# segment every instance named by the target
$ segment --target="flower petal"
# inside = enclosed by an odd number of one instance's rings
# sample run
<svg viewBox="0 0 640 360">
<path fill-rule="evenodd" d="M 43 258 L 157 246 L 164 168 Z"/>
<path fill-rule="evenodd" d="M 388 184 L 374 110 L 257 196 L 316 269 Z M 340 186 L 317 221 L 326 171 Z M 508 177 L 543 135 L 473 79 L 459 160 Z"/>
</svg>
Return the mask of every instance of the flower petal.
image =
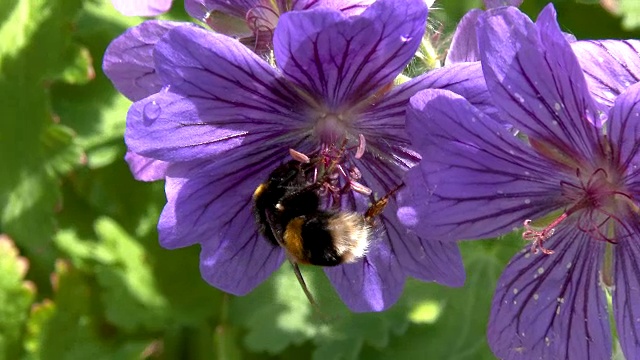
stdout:
<svg viewBox="0 0 640 360">
<path fill-rule="evenodd" d="M 376 217 L 376 233 L 380 233 L 378 241 L 383 241 L 389 244 L 391 252 L 397 259 L 405 273 L 423 281 L 434 281 L 447 286 L 462 286 L 465 278 L 464 268 L 459 250 L 456 244 L 450 242 L 430 241 L 420 238 L 413 233 L 407 232 L 405 227 L 397 217 L 397 205 L 395 199 L 392 195 L 382 214 Z M 374 194 L 380 194 L 377 198 L 384 196 L 396 186 L 401 183 L 400 174 L 393 172 L 401 169 L 391 166 L 375 157 L 365 158 L 358 164 L 358 168 L 361 173 L 366 186 L 372 189 Z M 371 199 L 372 202 L 378 199 Z"/>
<path fill-rule="evenodd" d="M 303 136 L 296 131 L 308 132 L 311 127 L 302 112 L 308 107 L 269 65 L 238 42 L 225 36 L 192 27 L 179 27 L 168 33 L 155 47 L 156 70 L 170 91 L 134 104 L 129 113 L 127 140 L 132 150 L 139 154 L 167 161 L 189 161 L 200 158 L 204 158 L 241 146 L 250 146 L 256 142 L 283 141 L 288 137 L 299 138 Z"/>
<path fill-rule="evenodd" d="M 127 118 L 127 125 L 125 133 L 125 141 L 130 150 L 143 156 L 166 161 L 190 161 L 224 152 L 239 146 L 246 137 L 248 130 L 211 126 L 206 123 L 199 122 L 200 118 L 197 106 L 206 107 L 200 102 L 194 102 L 179 95 L 169 92 L 160 92 L 134 103 L 129 110 Z"/>
<path fill-rule="evenodd" d="M 324 7 L 340 10 L 344 15 L 349 16 L 359 15 L 376 0 L 295 0 L 293 6 L 293 10 L 308 10 L 308 9 Z"/>
<path fill-rule="evenodd" d="M 451 42 L 451 45 L 446 57 L 445 64 L 446 66 L 462 62 L 472 62 L 479 61 L 480 57 L 478 51 L 478 46 L 476 28 L 478 17 L 485 12 L 476 8 L 466 13 L 460 21 L 457 26 Z"/>
<path fill-rule="evenodd" d="M 245 208 L 227 219 L 227 223 L 216 229 L 212 241 L 201 242 L 202 249 L 200 260 L 200 268 L 203 278 L 210 284 L 224 291 L 237 295 L 245 295 L 262 282 L 281 266 L 285 258 L 284 252 L 281 248 L 270 243 L 258 232 L 255 223 L 255 218 L 250 210 L 252 203 L 245 204 Z"/>
<path fill-rule="evenodd" d="M 288 154 L 288 146 L 255 146 L 252 152 L 242 151 L 235 152 L 223 158 L 197 162 L 172 164 L 168 171 L 165 189 L 167 200 L 158 224 L 159 238 L 162 246 L 170 249 L 200 243 L 211 242 L 215 243 L 224 240 L 221 236 L 227 227 L 232 226 L 235 217 L 243 218 L 247 214 L 252 215 L 253 203 L 252 196 L 258 185 L 267 179 L 268 174 L 272 171 L 285 159 L 284 154 Z M 259 228 L 255 224 L 250 227 L 253 232 L 257 232 Z"/>
<path fill-rule="evenodd" d="M 494 114 L 496 110 L 486 86 L 479 61 L 475 63 L 461 63 L 433 70 L 427 73 L 395 87 L 378 102 L 371 106 L 362 113 L 354 123 L 354 127 L 366 137 L 367 146 L 375 156 L 370 157 L 372 162 L 386 161 L 397 165 L 399 169 L 407 169 L 417 163 L 419 157 L 410 147 L 410 142 L 405 130 L 406 110 L 409 98 L 421 90 L 428 89 L 446 89 L 462 95 L 472 104 L 488 114 Z"/>
<path fill-rule="evenodd" d="M 632 217 L 632 221 L 628 221 L 626 225 L 632 230 L 633 236 L 620 241 L 614 247 L 614 269 L 613 273 L 615 284 L 613 295 L 613 308 L 619 341 L 626 359 L 636 359 L 640 357 L 640 301 L 640 265 L 640 232 L 639 219 L 637 215 Z"/>
<path fill-rule="evenodd" d="M 354 312 L 383 311 L 396 303 L 401 294 L 404 284 L 405 276 L 397 260 L 386 241 L 378 241 L 374 238 L 370 249 L 366 257 L 356 263 L 327 268 L 325 272 L 343 301 Z"/>
<path fill-rule="evenodd" d="M 488 330 L 488 342 L 497 358 L 511 359 L 610 359 L 612 341 L 605 295 L 599 284 L 602 259 L 604 255 L 605 242 L 591 239 L 584 233 L 573 227 L 562 227 L 544 244 L 556 253 L 550 255 L 532 254 L 528 246 L 513 258 L 498 281 L 497 289 L 494 295 Z"/>
<path fill-rule="evenodd" d="M 206 17 L 212 12 L 220 12 L 225 14 L 243 19 L 245 18 L 247 12 L 252 8 L 260 4 L 260 0 L 236 0 L 232 1 L 226 0 L 185 0 L 185 9 L 190 16 L 201 21 L 205 21 Z"/>
<path fill-rule="evenodd" d="M 458 244 L 446 241 L 440 241 L 418 237 L 412 234 L 406 234 L 400 243 L 396 241 L 392 237 L 392 244 L 395 244 L 394 251 L 401 262 L 402 268 L 405 270 L 406 274 L 422 281 L 432 281 L 450 287 L 460 287 L 464 285 L 465 279 L 465 270 Z M 417 241 L 419 245 L 411 244 Z M 409 242 L 409 246 L 404 244 Z"/>
<path fill-rule="evenodd" d="M 614 99 L 623 92 L 627 87 L 640 81 L 640 40 L 589 40 L 587 41 L 578 41 L 571 44 L 573 50 L 577 57 L 586 76 L 587 83 L 595 99 L 606 106 L 613 106 Z"/>
<path fill-rule="evenodd" d="M 470 63 L 460 63 L 433 70 L 406 83 L 425 89 L 439 89 L 448 90 L 457 94 L 465 98 L 472 105 L 488 115 L 495 115 L 497 111 L 490 93 L 488 91 L 480 61 Z"/>
<path fill-rule="evenodd" d="M 488 88 L 492 94 L 505 119 L 528 136 L 571 159 L 592 159 L 597 146 L 598 132 L 601 122 L 599 110 L 592 99 L 581 69 L 575 55 L 558 26 L 552 5 L 548 5 L 541 13 L 535 25 L 516 8 L 510 7 L 491 10 L 479 19 L 479 47 Z"/>
<path fill-rule="evenodd" d="M 510 133 L 498 122 L 486 116 L 460 96 L 446 90 L 425 90 L 412 97 L 407 113 L 407 129 L 414 148 L 423 158 L 419 165 L 409 170 L 405 178 L 406 187 L 398 194 L 400 207 L 398 214 L 404 224 L 426 239 L 451 240 L 486 238 L 503 234 L 521 226 L 524 220 L 537 218 L 561 206 L 560 189 L 561 174 Z"/>
<path fill-rule="evenodd" d="M 197 19 L 207 24 L 210 28 L 219 33 L 239 38 L 252 36 L 253 34 L 247 22 L 247 13 L 254 7 L 259 5 L 260 0 L 239 0 L 235 1 L 215 0 L 185 0 L 185 8 L 188 14 Z"/>
<path fill-rule="evenodd" d="M 124 15 L 129 16 L 155 16 L 167 12 L 171 6 L 172 0 L 134 0 L 136 1 L 128 0 L 111 0 L 115 8 Z"/>
<path fill-rule="evenodd" d="M 378 0 L 359 16 L 347 17 L 337 11 L 326 9 L 316 9 L 300 12 L 289 12 L 282 15 L 275 31 L 274 40 L 274 51 L 278 66 L 290 80 L 332 108 L 347 104 L 357 103 L 372 95 L 379 89 L 393 81 L 411 59 L 418 47 L 425 29 L 427 8 L 423 0 Z"/>
<path fill-rule="evenodd" d="M 125 158 L 133 175 L 136 180 L 149 182 L 164 179 L 169 165 L 170 163 L 142 156 L 130 151 L 127 151 Z"/>
<path fill-rule="evenodd" d="M 610 112 L 610 118 L 607 122 L 607 133 L 611 142 L 611 151 L 612 163 L 617 164 L 623 169 L 627 169 L 627 178 L 635 194 L 640 194 L 640 189 L 637 185 L 640 180 L 640 82 L 630 87 L 619 96 L 617 98 L 613 107 Z"/>
<path fill-rule="evenodd" d="M 103 63 L 103 71 L 112 82 L 118 91 L 134 102 L 157 92 L 162 88 L 162 84 L 155 71 L 153 56 L 153 49 L 155 45 L 169 30 L 181 25 L 186 27 L 185 23 L 165 21 L 149 20 L 128 30 L 110 43 L 105 52 Z"/>
<path fill-rule="evenodd" d="M 484 4 L 487 9 L 495 8 L 503 6 L 512 6 L 516 7 L 520 6 L 523 1 L 524 0 L 483 0 Z"/>
</svg>

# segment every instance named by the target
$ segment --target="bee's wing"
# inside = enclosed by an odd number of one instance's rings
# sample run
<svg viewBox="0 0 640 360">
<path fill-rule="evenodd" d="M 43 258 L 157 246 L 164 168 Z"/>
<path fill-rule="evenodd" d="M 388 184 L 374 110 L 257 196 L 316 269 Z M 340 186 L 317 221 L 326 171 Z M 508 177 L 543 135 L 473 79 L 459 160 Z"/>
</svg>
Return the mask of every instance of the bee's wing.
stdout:
<svg viewBox="0 0 640 360">
<path fill-rule="evenodd" d="M 281 225 L 276 222 L 273 213 L 267 209 L 265 210 L 266 216 L 267 221 L 274 237 L 285 252 L 287 258 L 292 266 L 297 279 L 310 303 L 317 309 L 319 309 L 317 303 L 308 288 L 300 270 L 296 260 L 289 252 L 286 248 L 284 244 L 283 235 L 283 230 Z"/>
</svg>

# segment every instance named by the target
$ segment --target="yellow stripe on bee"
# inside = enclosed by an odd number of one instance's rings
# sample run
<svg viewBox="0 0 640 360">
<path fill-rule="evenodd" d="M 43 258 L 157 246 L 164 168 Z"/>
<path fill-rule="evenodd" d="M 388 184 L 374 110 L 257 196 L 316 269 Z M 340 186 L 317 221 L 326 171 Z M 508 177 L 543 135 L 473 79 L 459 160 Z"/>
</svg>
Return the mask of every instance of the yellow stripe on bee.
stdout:
<svg viewBox="0 0 640 360">
<path fill-rule="evenodd" d="M 253 194 L 253 197 L 254 201 L 260 196 L 263 194 L 267 187 L 267 184 L 265 183 L 261 183 L 256 189 Z"/>
<path fill-rule="evenodd" d="M 287 224 L 283 237 L 284 245 L 286 249 L 299 263 L 308 264 L 309 262 L 306 257 L 305 252 L 303 248 L 302 236 L 301 232 L 305 219 L 304 217 L 296 217 Z"/>
</svg>

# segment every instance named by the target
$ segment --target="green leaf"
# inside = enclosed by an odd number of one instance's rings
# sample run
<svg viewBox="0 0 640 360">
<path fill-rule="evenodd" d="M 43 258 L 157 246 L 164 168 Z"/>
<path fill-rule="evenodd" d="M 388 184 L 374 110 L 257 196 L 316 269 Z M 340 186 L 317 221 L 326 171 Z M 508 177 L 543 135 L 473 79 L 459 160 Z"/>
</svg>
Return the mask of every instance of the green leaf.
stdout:
<svg viewBox="0 0 640 360">
<path fill-rule="evenodd" d="M 226 359 L 233 360 L 242 358 L 241 354 L 241 350 L 239 346 L 238 335 L 239 331 L 237 327 L 229 324 L 227 320 L 231 295 L 225 294 L 223 297 L 221 304 L 222 308 L 220 313 L 221 315 L 218 323 L 215 328 L 214 343 L 216 357 L 219 359 Z"/>
<path fill-rule="evenodd" d="M 145 327 L 151 329 L 159 329 L 166 319 L 167 305 L 166 300 L 159 291 L 150 265 L 146 260 L 144 248 L 110 219 L 102 218 L 97 221 L 95 225 L 98 236 L 102 241 L 107 251 L 114 255 L 114 263 L 96 267 L 96 273 L 98 281 L 104 289 L 103 302 L 106 309 L 107 319 L 118 326 L 132 330 L 138 327 Z"/>
<path fill-rule="evenodd" d="M 63 83 L 72 84 L 85 84 L 94 79 L 95 75 L 94 65 L 92 63 L 92 58 L 88 49 L 76 44 L 71 44 L 66 50 L 64 54 L 64 63 L 69 64 L 59 74 L 52 74 L 52 78 Z"/>
<path fill-rule="evenodd" d="M 55 254 L 50 244 L 54 228 L 53 216 L 56 208 L 61 205 L 58 178 L 62 172 L 67 172 L 80 162 L 79 150 L 73 144 L 73 134 L 62 124 L 56 124 L 57 118 L 49 105 L 48 92 L 53 80 L 67 78 L 63 74 L 78 64 L 69 64 L 73 20 L 80 8 L 81 0 L 50 1 L 46 0 L 20 0 L 0 2 L 0 15 L 3 20 L 0 24 L 0 106 L 3 110 L 3 120 L 0 124 L 0 160 L 4 170 L 0 180 L 0 226 L 4 232 L 8 233 L 32 260 L 32 271 L 37 279 L 45 279 L 53 265 Z"/>
<path fill-rule="evenodd" d="M 358 359 L 363 345 L 363 340 L 355 336 L 353 339 L 347 338 L 337 339 L 330 342 L 330 346 L 319 346 L 313 354 L 313 360 L 334 359 Z"/>
<path fill-rule="evenodd" d="M 158 347 L 154 340 L 150 337 L 146 339 L 134 339 L 127 337 L 118 337 L 113 328 L 103 321 L 95 311 L 95 295 L 90 284 L 82 274 L 67 263 L 59 260 L 56 264 L 56 270 L 52 278 L 56 292 L 53 301 L 46 300 L 33 308 L 29 322 L 27 335 L 25 339 L 25 348 L 27 352 L 26 360 L 71 359 L 76 360 L 140 359 L 144 353 L 152 353 Z"/>
<path fill-rule="evenodd" d="M 143 327 L 149 329 L 158 329 L 167 321 L 167 301 L 159 291 L 149 262 L 143 247 L 112 220 L 108 218 L 99 218 L 95 224 L 95 229 L 99 242 L 89 242 L 78 239 L 73 232 L 67 231 L 60 232 L 56 242 L 64 252 L 70 255 L 75 264 L 89 271 L 93 271 L 102 290 L 101 295 L 107 318 L 111 323 L 128 331 L 132 331 Z"/>
<path fill-rule="evenodd" d="M 246 297 L 235 298 L 231 304 L 230 318 L 232 323 L 248 330 L 242 342 L 253 352 L 266 352 L 274 355 L 303 344 L 315 344 L 313 359 L 386 359 L 391 358 L 406 359 L 425 358 L 425 352 L 428 348 L 429 359 L 453 358 L 458 359 L 494 359 L 486 343 L 486 328 L 493 290 L 498 277 L 507 262 L 523 245 L 519 235 L 514 234 L 499 240 L 467 242 L 460 243 L 468 273 L 467 283 L 461 288 L 449 288 L 432 283 L 425 283 L 411 279 L 407 281 L 403 295 L 396 305 L 382 313 L 352 314 L 339 299 L 319 267 L 303 267 L 305 279 L 319 303 L 320 314 L 316 313 L 307 301 L 288 263 L 276 272 L 272 277 Z"/>
<path fill-rule="evenodd" d="M 28 263 L 27 259 L 20 257 L 17 249 L 12 241 L 6 236 L 0 234 L 0 340 L 0 359 L 8 359 L 17 358 L 21 350 L 21 345 L 20 340 L 25 328 L 30 308 L 34 300 L 36 291 L 33 283 L 23 280 L 28 268 Z"/>
<path fill-rule="evenodd" d="M 195 326 L 205 321 L 211 322 L 214 317 L 221 311 L 224 293 L 208 284 L 203 280 L 199 270 L 199 248 L 191 247 L 185 249 L 171 250 L 162 249 L 157 242 L 157 236 L 154 231 L 152 238 L 147 237 L 149 245 L 147 255 L 152 257 L 154 265 L 154 276 L 157 281 L 159 288 L 169 305 L 170 312 L 168 315 L 172 323 L 188 326 Z M 225 339 L 236 338 L 236 334 L 227 328 L 221 335 Z M 228 344 L 226 339 L 224 344 Z"/>
<path fill-rule="evenodd" d="M 75 133 L 68 127 L 57 124 L 50 124 L 45 128 L 41 138 L 41 141 L 44 151 L 48 156 L 48 160 L 45 165 L 49 173 L 54 174 L 63 175 L 69 172 L 79 163 L 83 153 L 79 146 L 73 143 Z"/>
<path fill-rule="evenodd" d="M 48 322 L 52 319 L 55 314 L 56 308 L 55 304 L 51 300 L 45 299 L 40 303 L 36 304 L 32 307 L 25 335 L 23 339 L 23 343 L 26 354 L 26 359 L 30 359 L 39 358 L 35 355 L 45 350 L 42 347 L 43 338 L 46 334 L 44 330 Z"/>
<path fill-rule="evenodd" d="M 64 192 L 65 197 L 76 199 L 75 203 L 62 210 L 60 214 L 61 224 L 77 227 L 83 223 L 76 221 L 92 211 L 94 218 L 88 220 L 90 225 L 100 213 L 112 218 L 131 233 L 135 232 L 137 236 L 145 236 L 153 232 L 156 238 L 155 230 L 162 207 L 165 203 L 164 184 L 160 182 L 150 183 L 145 183 L 134 180 L 124 160 L 120 159 L 110 165 L 96 169 L 82 169 L 76 172 L 73 178 L 69 179 Z M 156 248 L 158 243 L 153 241 Z"/>
<path fill-rule="evenodd" d="M 268 281 L 260 286 L 247 296 L 234 298 L 230 307 L 230 323 L 245 327 L 249 330 L 243 341 L 248 349 L 257 352 L 265 351 L 272 354 L 280 353 L 286 348 L 293 345 L 302 343 L 316 336 L 323 326 L 313 317 L 313 310 L 297 282 L 290 266 L 287 264 L 275 272 Z M 305 275 L 306 280 L 311 289 L 313 288 L 315 277 Z"/>
<path fill-rule="evenodd" d="M 206 319 L 210 319 L 218 311 L 222 292 L 208 285 L 202 278 L 199 269 L 199 248 L 193 247 L 169 251 L 160 247 L 157 238 L 156 226 L 164 202 L 163 183 L 138 183 L 132 178 L 124 161 L 119 161 L 106 167 L 93 170 L 79 171 L 65 188 L 65 198 L 72 200 L 60 214 L 60 222 L 66 227 L 74 227 L 74 231 L 63 231 L 57 239 L 57 243 L 63 252 L 69 255 L 76 265 L 90 272 L 95 272 L 95 262 L 111 265 L 113 254 L 108 246 L 97 246 L 94 241 L 79 241 L 78 237 L 89 239 L 96 237 L 92 229 L 82 226 L 93 222 L 104 213 L 115 220 L 124 231 L 135 236 L 135 242 L 143 246 L 144 256 L 150 266 L 159 291 L 169 304 L 167 316 L 172 319 L 167 321 L 183 325 L 196 326 Z"/>
<path fill-rule="evenodd" d="M 76 266 L 88 273 L 94 274 L 100 287 L 106 318 L 116 326 L 128 331 L 133 331 L 141 329 L 158 330 L 170 323 L 192 326 L 198 325 L 205 319 L 211 319 L 220 308 L 221 292 L 207 285 L 201 278 L 198 267 L 199 261 L 196 248 L 171 251 L 161 250 L 155 239 L 150 242 L 147 249 L 110 218 L 101 217 L 95 223 L 95 232 L 99 241 L 80 240 L 74 230 L 61 230 L 56 239 L 56 243 L 62 252 L 68 255 Z M 153 214 L 152 218 L 157 219 L 157 214 Z"/>
<path fill-rule="evenodd" d="M 640 27 L 640 3 L 636 0 L 619 0 L 619 13 L 623 16 L 623 20 L 622 24 L 625 29 L 630 30 L 635 28 Z"/>
<path fill-rule="evenodd" d="M 270 354 L 277 354 L 292 346 L 298 346 L 306 342 L 312 342 L 317 346 L 313 354 L 313 359 L 356 359 L 364 343 L 377 347 L 384 347 L 389 340 L 390 334 L 403 332 L 409 323 L 404 306 L 397 306 L 385 312 L 357 314 L 350 312 L 338 297 L 321 268 L 317 267 L 306 267 L 302 269 L 306 281 L 319 304 L 319 310 L 314 309 L 307 300 L 297 281 L 289 264 L 285 264 L 282 268 L 275 272 L 270 279 L 247 296 L 235 298 L 231 305 L 230 318 L 232 323 L 248 329 L 243 342 L 249 350 L 256 352 L 266 352 Z"/>
<path fill-rule="evenodd" d="M 87 154 L 86 160 L 88 168 L 97 168 L 106 166 L 116 161 L 123 161 L 124 151 L 123 136 L 127 111 L 132 102 L 117 92 L 101 70 L 95 73 L 93 81 L 87 83 L 74 81 L 56 84 L 52 89 L 52 100 L 55 111 L 78 135 L 77 142 Z M 102 69 L 102 57 L 109 43 L 128 28 L 142 22 L 141 18 L 124 16 L 116 11 L 110 1 L 87 2 L 77 21 L 75 37 L 93 56 L 89 58 L 82 57 L 83 61 L 92 61 L 91 68 Z"/>
<path fill-rule="evenodd" d="M 361 356 L 368 359 L 386 359 L 392 354 L 396 359 L 413 359 L 417 358 L 434 359 L 452 358 L 459 359 L 495 359 L 486 342 L 486 330 L 493 292 L 498 278 L 510 258 L 523 247 L 523 242 L 518 234 L 512 234 L 498 240 L 462 242 L 460 244 L 467 272 L 466 284 L 461 288 L 448 288 L 433 284 L 428 284 L 410 281 L 403 297 L 410 305 L 409 317 L 413 323 L 407 332 L 399 337 L 394 337 L 387 348 L 383 351 L 366 347 Z"/>
</svg>

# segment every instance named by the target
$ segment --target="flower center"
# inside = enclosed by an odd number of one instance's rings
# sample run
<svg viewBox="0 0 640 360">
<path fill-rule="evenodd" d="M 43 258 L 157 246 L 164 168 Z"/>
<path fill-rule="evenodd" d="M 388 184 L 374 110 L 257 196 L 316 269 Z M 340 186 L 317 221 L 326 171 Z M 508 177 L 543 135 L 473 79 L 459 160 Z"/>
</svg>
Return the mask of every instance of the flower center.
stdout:
<svg viewBox="0 0 640 360">
<path fill-rule="evenodd" d="M 313 165 L 305 169 L 305 175 L 309 184 L 317 187 L 322 201 L 322 207 L 326 209 L 339 209 L 343 207 L 342 197 L 354 191 L 364 195 L 370 195 L 373 191 L 359 182 L 362 175 L 354 161 L 358 159 L 363 155 L 366 146 L 364 136 L 360 135 L 356 145 L 350 145 L 348 140 L 343 134 L 340 141 L 328 143 L 323 142 L 319 150 L 307 155 L 290 148 L 290 154 L 294 160 Z"/>
<path fill-rule="evenodd" d="M 576 228 L 590 235 L 593 239 L 606 241 L 613 244 L 617 244 L 620 234 L 615 232 L 615 224 L 623 225 L 622 219 L 629 210 L 638 211 L 638 206 L 619 178 L 615 176 L 616 172 L 601 167 L 587 172 L 577 168 L 575 180 L 561 182 L 563 197 L 569 204 L 563 213 L 542 229 L 539 230 L 531 226 L 531 219 L 524 222 L 525 230 L 522 235 L 524 239 L 532 242 L 532 252 L 537 253 L 539 250 L 546 254 L 550 254 L 554 252 L 543 247 L 543 242 L 553 235 L 557 226 L 569 219 L 574 219 Z"/>
<path fill-rule="evenodd" d="M 314 133 L 321 143 L 326 144 L 334 144 L 347 135 L 348 131 L 347 121 L 343 115 L 332 113 L 326 113 L 320 115 L 315 123 L 314 129 Z"/>
</svg>

